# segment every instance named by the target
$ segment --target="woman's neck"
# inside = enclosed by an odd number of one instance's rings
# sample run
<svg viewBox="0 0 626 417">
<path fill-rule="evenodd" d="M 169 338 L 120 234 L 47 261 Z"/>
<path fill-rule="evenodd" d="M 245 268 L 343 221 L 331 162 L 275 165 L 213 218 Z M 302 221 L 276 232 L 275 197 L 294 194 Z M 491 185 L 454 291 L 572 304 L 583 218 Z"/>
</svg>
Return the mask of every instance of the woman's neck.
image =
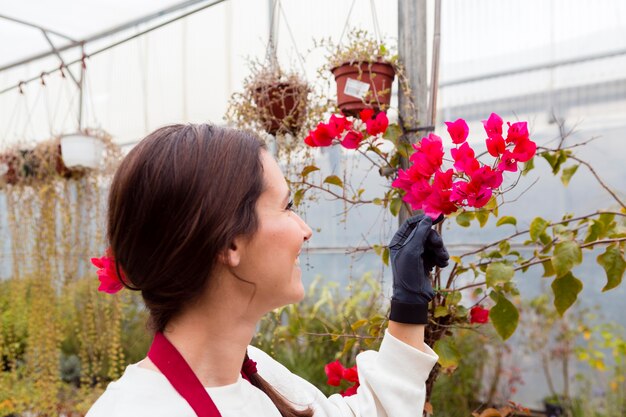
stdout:
<svg viewBox="0 0 626 417">
<path fill-rule="evenodd" d="M 243 299 L 238 302 L 232 299 L 226 298 L 218 302 L 201 302 L 169 322 L 163 334 L 180 353 L 204 386 L 209 387 L 222 386 L 235 383 L 239 377 L 246 350 L 255 332 L 260 316 L 241 309 Z M 147 357 L 139 366 L 158 370 Z"/>
</svg>

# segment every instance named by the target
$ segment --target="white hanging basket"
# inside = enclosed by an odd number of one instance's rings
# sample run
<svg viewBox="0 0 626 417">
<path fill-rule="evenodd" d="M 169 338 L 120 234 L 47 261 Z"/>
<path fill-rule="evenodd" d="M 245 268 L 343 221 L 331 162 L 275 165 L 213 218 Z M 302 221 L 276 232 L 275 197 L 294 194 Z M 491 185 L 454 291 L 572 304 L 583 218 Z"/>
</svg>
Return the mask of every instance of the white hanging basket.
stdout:
<svg viewBox="0 0 626 417">
<path fill-rule="evenodd" d="M 102 163 L 104 150 L 104 143 L 96 137 L 86 135 L 82 133 L 77 133 L 61 137 L 61 152 L 64 164 L 69 168 L 75 168 L 79 167 L 95 169 L 100 167 Z"/>
</svg>

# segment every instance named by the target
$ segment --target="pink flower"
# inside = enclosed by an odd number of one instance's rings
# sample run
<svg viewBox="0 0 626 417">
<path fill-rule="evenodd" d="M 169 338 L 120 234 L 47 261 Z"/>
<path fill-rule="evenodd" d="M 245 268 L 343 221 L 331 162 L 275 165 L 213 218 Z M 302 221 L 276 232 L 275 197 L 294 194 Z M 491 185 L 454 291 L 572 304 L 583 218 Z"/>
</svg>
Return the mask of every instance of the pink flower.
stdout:
<svg viewBox="0 0 626 417">
<path fill-rule="evenodd" d="M 124 287 L 117 273 L 114 259 L 110 255 L 110 249 L 107 250 L 104 256 L 100 258 L 91 258 L 91 263 L 98 268 L 97 274 L 100 283 L 98 291 L 114 294 L 120 291 Z M 126 281 L 126 277 L 120 267 L 120 270 L 122 280 Z"/>
<path fill-rule="evenodd" d="M 447 126 L 448 133 L 450 134 L 452 141 L 456 144 L 460 144 L 464 142 L 467 138 L 469 133 L 469 128 L 464 119 L 458 119 L 454 122 L 444 122 Z"/>
<path fill-rule="evenodd" d="M 363 109 L 359 114 L 359 116 L 362 122 L 366 122 L 371 119 L 374 114 L 375 113 L 373 109 L 369 108 L 365 108 L 367 109 Z"/>
<path fill-rule="evenodd" d="M 417 169 L 416 165 L 411 165 L 407 170 L 399 169 L 398 172 L 398 177 L 392 183 L 392 187 L 398 188 L 407 191 L 410 189 L 413 184 L 425 178 Z"/>
<path fill-rule="evenodd" d="M 426 178 L 422 178 L 414 183 L 408 191 L 403 200 L 410 204 L 413 210 L 421 209 L 423 207 L 425 200 L 429 197 L 433 190 L 429 182 Z"/>
<path fill-rule="evenodd" d="M 492 171 L 489 167 L 483 166 L 474 172 L 469 182 L 461 181 L 456 181 L 453 185 L 451 200 L 459 204 L 466 205 L 477 208 L 482 207 L 487 204 L 493 194 L 492 189 L 500 185 L 502 181 L 501 173 Z"/>
<path fill-rule="evenodd" d="M 441 214 L 446 215 L 457 211 L 457 206 L 451 200 L 451 191 L 446 190 L 444 191 L 433 189 L 433 191 L 424 203 L 423 208 L 425 214 L 429 215 L 432 219 L 436 219 Z"/>
<path fill-rule="evenodd" d="M 358 131 L 354 131 L 350 130 L 341 141 L 341 145 L 345 148 L 350 149 L 354 149 L 358 148 L 363 138 L 363 134 Z"/>
<path fill-rule="evenodd" d="M 311 142 L 313 142 L 315 147 L 324 147 L 332 145 L 332 141 L 336 136 L 333 130 L 328 124 L 320 123 L 315 130 L 310 132 Z"/>
<path fill-rule="evenodd" d="M 434 177 L 432 187 L 438 190 L 448 190 L 452 188 L 452 179 L 454 172 L 451 168 L 444 172 L 440 170 L 436 171 Z"/>
<path fill-rule="evenodd" d="M 455 161 L 454 166 L 458 171 L 463 172 L 470 174 L 474 171 L 479 168 L 480 164 L 476 158 L 473 150 L 466 141 L 458 148 L 451 148 L 451 155 Z"/>
<path fill-rule="evenodd" d="M 529 139 L 529 134 L 527 126 L 527 122 L 517 122 L 511 125 L 511 122 L 506 122 L 509 126 L 507 134 L 506 142 L 516 144 L 521 140 L 525 140 Z"/>
<path fill-rule="evenodd" d="M 422 138 L 419 145 L 415 144 L 412 146 L 418 151 L 411 155 L 410 160 L 417 166 L 417 170 L 422 176 L 429 177 L 442 165 L 444 152 L 441 138 L 432 133 L 427 137 Z"/>
<path fill-rule="evenodd" d="M 517 164 L 516 155 L 506 149 L 498 166 L 498 170 L 502 171 L 506 171 L 517 172 Z"/>
<path fill-rule="evenodd" d="M 501 156 L 505 152 L 506 144 L 504 138 L 500 135 L 494 135 L 486 139 L 486 143 L 489 154 L 495 157 Z"/>
<path fill-rule="evenodd" d="M 358 375 L 357 365 L 356 365 L 351 368 L 345 368 L 343 374 L 343 378 L 348 381 L 353 383 L 357 382 L 358 384 L 359 380 Z"/>
<path fill-rule="evenodd" d="M 517 141 L 512 153 L 515 159 L 519 162 L 526 162 L 531 159 L 535 155 L 536 151 L 536 143 L 527 138 L 525 139 L 520 139 Z"/>
<path fill-rule="evenodd" d="M 346 368 L 343 373 L 343 377 L 346 381 L 354 383 L 354 385 L 346 389 L 341 391 L 340 394 L 345 397 L 346 396 L 350 396 L 356 394 L 358 388 L 360 384 L 359 381 L 357 366 L 356 365 L 351 368 Z"/>
<path fill-rule="evenodd" d="M 344 131 L 352 127 L 352 122 L 345 117 L 337 116 L 333 114 L 330 118 L 328 124 L 330 132 L 333 133 L 333 136 L 336 137 L 340 136 Z"/>
<path fill-rule="evenodd" d="M 499 115 L 492 113 L 487 121 L 482 121 L 488 137 L 498 136 L 502 136 L 502 129 L 503 121 Z"/>
<path fill-rule="evenodd" d="M 489 318 L 489 310 L 482 307 L 482 306 L 478 305 L 473 307 L 470 311 L 470 323 L 476 323 L 483 324 L 488 322 Z"/>
<path fill-rule="evenodd" d="M 365 121 L 366 125 L 366 130 L 368 134 L 374 136 L 381 133 L 384 133 L 387 129 L 389 122 L 387 116 L 385 112 L 379 112 L 376 116 Z"/>
<path fill-rule="evenodd" d="M 353 395 L 357 393 L 357 390 L 360 384 L 358 383 L 360 382 L 356 382 L 353 386 L 341 391 L 340 394 L 344 397 Z"/>
<path fill-rule="evenodd" d="M 341 363 L 337 360 L 334 362 L 332 362 L 326 365 L 324 369 L 328 379 L 327 381 L 328 385 L 335 386 L 339 386 L 343 377 L 344 371 L 345 370 Z"/>
<path fill-rule="evenodd" d="M 503 183 L 502 171 L 497 170 L 493 170 L 488 166 L 483 166 L 478 169 L 472 173 L 471 177 L 473 181 L 479 181 L 487 186 L 493 189 L 497 188 Z"/>
<path fill-rule="evenodd" d="M 475 182 L 458 181 L 454 183 L 454 187 L 452 191 L 451 200 L 459 204 L 479 208 L 485 205 L 490 199 L 492 194 L 492 190 Z"/>
</svg>

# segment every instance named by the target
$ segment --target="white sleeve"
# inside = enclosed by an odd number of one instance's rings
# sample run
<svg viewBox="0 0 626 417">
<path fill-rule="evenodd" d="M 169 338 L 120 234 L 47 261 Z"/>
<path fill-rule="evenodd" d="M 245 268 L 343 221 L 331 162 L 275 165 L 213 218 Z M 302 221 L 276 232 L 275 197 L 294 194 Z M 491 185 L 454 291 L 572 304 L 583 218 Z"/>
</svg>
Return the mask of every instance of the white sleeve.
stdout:
<svg viewBox="0 0 626 417">
<path fill-rule="evenodd" d="M 425 345 L 425 353 L 399 340 L 386 331 L 379 351 L 366 351 L 359 354 L 356 359 L 360 384 L 356 394 L 348 397 L 334 394 L 327 398 L 319 389 L 290 371 L 263 352 L 253 347 L 249 352 L 252 359 L 258 362 L 258 372 L 274 387 L 297 406 L 309 406 L 313 408 L 315 417 L 413 417 L 422 415 L 426 391 L 425 383 L 438 359 L 437 355 L 429 346 Z"/>
</svg>

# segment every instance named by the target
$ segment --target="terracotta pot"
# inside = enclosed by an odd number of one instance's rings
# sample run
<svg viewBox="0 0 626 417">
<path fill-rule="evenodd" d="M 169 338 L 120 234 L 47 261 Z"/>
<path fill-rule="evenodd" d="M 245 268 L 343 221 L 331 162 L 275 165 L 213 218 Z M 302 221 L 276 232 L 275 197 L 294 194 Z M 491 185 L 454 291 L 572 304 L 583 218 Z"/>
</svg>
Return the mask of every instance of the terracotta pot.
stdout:
<svg viewBox="0 0 626 417">
<path fill-rule="evenodd" d="M 16 171 L 18 160 L 17 155 L 8 152 L 0 155 L 0 169 L 2 172 L 2 178 L 4 182 L 8 184 L 14 185 L 18 182 L 17 169 Z"/>
<path fill-rule="evenodd" d="M 258 86 L 253 91 L 253 98 L 260 111 L 260 120 L 263 126 L 264 130 L 273 135 L 280 131 L 294 133 L 298 131 L 304 122 L 305 110 L 307 102 L 308 89 L 306 85 L 287 83 L 273 83 Z"/>
<path fill-rule="evenodd" d="M 360 63 L 346 63 L 331 70 L 335 78 L 337 86 L 337 102 L 340 109 L 345 115 L 357 116 L 360 111 L 366 108 L 371 108 L 377 111 L 388 110 L 391 98 L 391 89 L 395 74 L 395 70 L 391 64 L 384 62 L 368 63 L 370 62 L 362 62 Z"/>
</svg>

